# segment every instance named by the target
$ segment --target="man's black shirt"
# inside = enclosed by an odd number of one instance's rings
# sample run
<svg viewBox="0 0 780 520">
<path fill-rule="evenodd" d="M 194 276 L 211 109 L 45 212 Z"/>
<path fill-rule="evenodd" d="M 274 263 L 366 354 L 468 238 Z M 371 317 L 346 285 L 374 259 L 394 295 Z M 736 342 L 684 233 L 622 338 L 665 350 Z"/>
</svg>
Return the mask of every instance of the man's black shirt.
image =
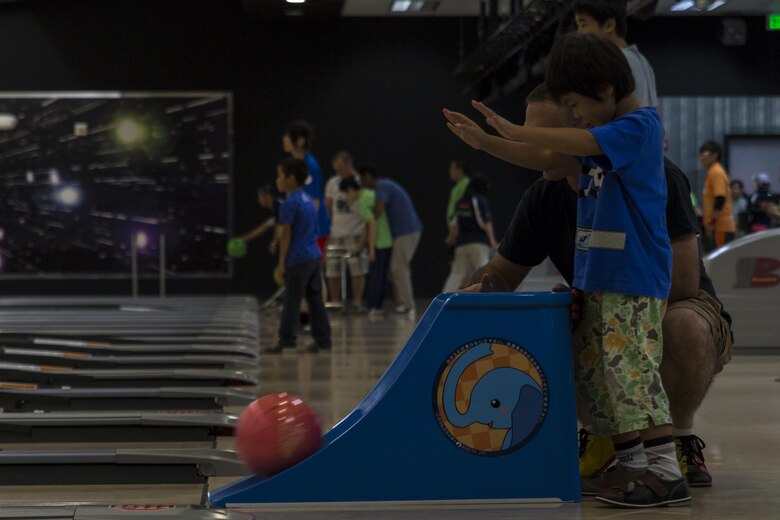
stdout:
<svg viewBox="0 0 780 520">
<path fill-rule="evenodd" d="M 514 264 L 526 266 L 537 266 L 548 256 L 568 284 L 573 283 L 577 205 L 577 195 L 566 180 L 550 181 L 540 178 L 527 189 L 518 205 L 512 220 L 498 249 L 499 254 Z M 687 178 L 677 166 L 665 158 L 664 167 L 667 183 L 667 201 L 666 216 L 668 233 L 671 241 L 692 234 L 700 233 L 697 218 L 691 203 L 690 188 Z M 715 289 L 700 259 L 700 274 L 699 287 L 717 299 Z M 731 325 L 731 317 L 723 310 L 722 314 Z"/>
</svg>

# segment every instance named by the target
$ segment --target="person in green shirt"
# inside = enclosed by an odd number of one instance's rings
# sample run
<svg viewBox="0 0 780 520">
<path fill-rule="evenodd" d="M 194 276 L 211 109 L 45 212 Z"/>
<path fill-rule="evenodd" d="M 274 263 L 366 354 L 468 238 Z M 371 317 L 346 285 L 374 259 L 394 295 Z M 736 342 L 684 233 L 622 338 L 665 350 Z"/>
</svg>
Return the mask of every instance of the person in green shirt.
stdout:
<svg viewBox="0 0 780 520">
<path fill-rule="evenodd" d="M 452 222 L 455 213 L 455 207 L 458 201 L 464 196 L 470 180 L 467 174 L 467 163 L 463 160 L 452 160 L 449 167 L 449 177 L 451 181 L 455 183 L 450 192 L 447 209 L 446 220 L 448 230 Z"/>
<path fill-rule="evenodd" d="M 383 314 L 383 304 L 392 249 L 393 240 L 386 213 L 382 213 L 377 219 L 374 215 L 374 211 L 376 204 L 376 195 L 374 190 L 367 188 L 359 188 L 349 187 L 346 193 L 349 201 L 358 201 L 360 213 L 366 224 L 366 240 L 369 256 L 370 266 L 364 296 L 365 304 L 369 311 L 369 316 L 377 316 Z M 359 171 L 362 175 L 367 167 L 362 167 Z"/>
</svg>

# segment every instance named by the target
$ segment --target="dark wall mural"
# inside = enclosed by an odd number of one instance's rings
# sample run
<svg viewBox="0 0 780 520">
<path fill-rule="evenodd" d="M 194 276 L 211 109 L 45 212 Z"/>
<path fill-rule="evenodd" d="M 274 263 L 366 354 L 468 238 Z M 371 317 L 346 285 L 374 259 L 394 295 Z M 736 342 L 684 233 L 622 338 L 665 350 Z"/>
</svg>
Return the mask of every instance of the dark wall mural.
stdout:
<svg viewBox="0 0 780 520">
<path fill-rule="evenodd" d="M 139 272 L 149 274 L 159 272 L 160 238 L 164 236 L 168 275 L 189 277 L 230 275 L 230 265 L 225 254 L 225 243 L 230 230 L 232 165 L 231 124 L 231 96 L 225 93 L 161 94 L 107 93 L 29 94 L 0 93 L 0 149 L 0 277 L 130 276 L 131 240 L 137 245 Z"/>
</svg>

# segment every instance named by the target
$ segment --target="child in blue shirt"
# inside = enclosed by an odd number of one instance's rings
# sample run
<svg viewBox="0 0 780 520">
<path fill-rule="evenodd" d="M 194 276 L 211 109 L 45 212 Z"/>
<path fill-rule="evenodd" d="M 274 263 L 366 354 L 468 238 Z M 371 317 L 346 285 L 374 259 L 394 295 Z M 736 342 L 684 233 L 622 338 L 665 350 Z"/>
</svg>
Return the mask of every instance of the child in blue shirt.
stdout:
<svg viewBox="0 0 780 520">
<path fill-rule="evenodd" d="M 281 161 L 277 169 L 277 177 L 276 182 L 278 190 L 287 194 L 285 201 L 280 205 L 278 223 L 279 233 L 279 262 L 278 269 L 284 280 L 285 290 L 279 333 L 279 344 L 265 351 L 271 353 L 280 353 L 284 347 L 296 347 L 297 331 L 300 318 L 300 302 L 304 297 L 308 304 L 314 342 L 306 348 L 307 352 L 316 352 L 320 349 L 331 349 L 331 332 L 327 314 L 323 303 L 321 273 L 321 253 L 316 242 L 318 227 L 318 211 L 310 196 L 304 192 L 303 187 L 309 175 L 307 165 L 303 160 L 289 157 Z"/>
<path fill-rule="evenodd" d="M 305 161 L 308 168 L 308 176 L 302 188 L 313 200 L 316 208 L 318 217 L 317 244 L 323 254 L 330 234 L 330 217 L 324 201 L 324 180 L 319 163 L 311 152 L 314 131 L 310 123 L 300 120 L 289 123 L 284 131 L 282 142 L 284 151 L 297 158 Z"/>
<path fill-rule="evenodd" d="M 616 46 L 598 36 L 568 34 L 553 46 L 546 76 L 548 90 L 578 117 L 587 128 L 532 128 L 512 125 L 511 130 L 481 103 L 472 103 L 505 138 L 489 135 L 464 115 L 445 110 L 449 128 L 469 145 L 518 165 L 543 171 L 546 179 L 562 179 L 577 161 L 583 165 L 579 186 L 574 288 L 584 292 L 583 318 L 574 333 L 577 360 L 577 384 L 587 405 L 594 432 L 612 437 L 617 461 L 595 478 L 583 481 L 583 494 L 597 494 L 597 500 L 620 507 L 648 507 L 685 504 L 691 500 L 677 461 L 668 402 L 659 373 L 662 351 L 662 320 L 671 283 L 671 251 L 665 221 L 666 189 L 663 165 L 663 128 L 656 108 L 643 107 L 633 95 L 634 81 L 627 60 Z"/>
</svg>

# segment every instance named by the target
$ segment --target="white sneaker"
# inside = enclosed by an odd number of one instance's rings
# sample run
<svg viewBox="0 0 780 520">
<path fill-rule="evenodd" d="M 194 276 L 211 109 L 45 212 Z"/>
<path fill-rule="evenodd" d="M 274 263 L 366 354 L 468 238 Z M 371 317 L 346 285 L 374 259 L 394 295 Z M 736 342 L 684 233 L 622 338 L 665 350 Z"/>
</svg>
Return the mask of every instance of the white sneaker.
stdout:
<svg viewBox="0 0 780 520">
<path fill-rule="evenodd" d="M 410 308 L 404 305 L 399 305 L 395 310 L 396 315 L 410 319 L 416 319 L 417 316 L 415 308 Z"/>
<path fill-rule="evenodd" d="M 384 309 L 373 308 L 369 310 L 368 315 L 369 318 L 384 318 L 385 316 Z"/>
</svg>

